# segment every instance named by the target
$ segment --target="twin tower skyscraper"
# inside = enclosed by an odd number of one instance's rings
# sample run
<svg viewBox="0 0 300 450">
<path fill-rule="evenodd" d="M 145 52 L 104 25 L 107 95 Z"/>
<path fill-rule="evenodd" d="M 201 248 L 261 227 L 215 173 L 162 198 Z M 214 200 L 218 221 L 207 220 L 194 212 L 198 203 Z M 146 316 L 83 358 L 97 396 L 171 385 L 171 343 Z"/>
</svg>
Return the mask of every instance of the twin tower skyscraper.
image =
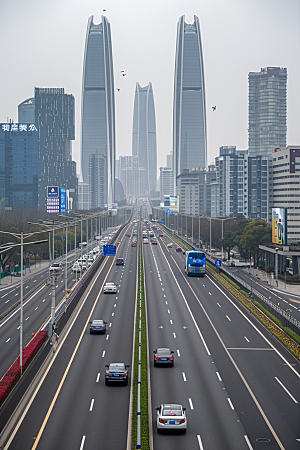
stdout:
<svg viewBox="0 0 300 450">
<path fill-rule="evenodd" d="M 82 90 L 82 104 L 81 119 L 82 123 L 81 138 L 81 162 L 83 182 L 97 184 L 92 181 L 91 174 L 95 173 L 95 161 L 99 160 L 102 168 L 102 200 L 106 203 L 113 203 L 115 199 L 115 160 L 116 154 L 115 121 L 115 93 L 111 34 L 110 23 L 104 15 L 100 24 L 94 24 L 92 15 L 88 21 L 84 56 Z M 175 63 L 173 117 L 173 167 L 174 195 L 176 191 L 176 176 L 182 173 L 184 169 L 205 168 L 207 164 L 207 149 L 205 95 L 203 60 L 199 20 L 195 15 L 193 24 L 185 24 L 183 15 L 178 21 Z M 155 110 L 152 83 L 143 88 L 136 82 L 133 119 L 132 154 L 139 157 L 139 165 L 145 169 L 145 188 L 149 195 L 156 190 L 157 168 L 157 151 Z"/>
</svg>

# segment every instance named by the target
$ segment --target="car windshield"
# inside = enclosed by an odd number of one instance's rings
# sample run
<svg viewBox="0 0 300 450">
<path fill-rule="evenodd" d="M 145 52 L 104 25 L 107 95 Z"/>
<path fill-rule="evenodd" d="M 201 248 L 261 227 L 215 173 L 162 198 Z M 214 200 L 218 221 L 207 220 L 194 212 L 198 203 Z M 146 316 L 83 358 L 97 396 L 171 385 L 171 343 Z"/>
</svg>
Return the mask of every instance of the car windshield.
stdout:
<svg viewBox="0 0 300 450">
<path fill-rule="evenodd" d="M 111 287 L 111 286 L 115 286 L 115 284 L 113 283 L 106 283 L 106 286 Z"/>
<path fill-rule="evenodd" d="M 156 353 L 162 355 L 169 355 L 171 353 L 170 350 L 171 349 L 162 348 L 158 348 L 160 349 L 157 349 Z"/>
<path fill-rule="evenodd" d="M 110 363 L 109 370 L 112 371 L 125 371 L 125 365 L 122 363 L 112 363 L 111 365 Z"/>
<path fill-rule="evenodd" d="M 178 405 L 173 405 L 173 407 L 168 406 L 164 406 L 163 408 L 162 415 L 167 416 L 180 416 L 182 415 L 182 411 L 180 406 Z"/>
<path fill-rule="evenodd" d="M 103 320 L 93 320 L 92 324 L 95 325 L 102 325 L 103 324 Z"/>
</svg>

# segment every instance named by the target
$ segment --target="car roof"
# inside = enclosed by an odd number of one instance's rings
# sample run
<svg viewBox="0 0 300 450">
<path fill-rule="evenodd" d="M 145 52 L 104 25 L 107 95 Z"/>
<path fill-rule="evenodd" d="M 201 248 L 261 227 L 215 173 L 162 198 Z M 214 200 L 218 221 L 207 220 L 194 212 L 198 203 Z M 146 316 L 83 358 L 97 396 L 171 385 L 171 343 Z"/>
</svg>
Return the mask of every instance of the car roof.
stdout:
<svg viewBox="0 0 300 450">
<path fill-rule="evenodd" d="M 166 352 L 170 353 L 172 351 L 168 348 L 157 348 L 156 353 L 168 353 Z"/>
<path fill-rule="evenodd" d="M 178 404 L 162 404 L 163 409 L 182 409 L 182 405 Z"/>
<path fill-rule="evenodd" d="M 110 363 L 109 366 L 110 369 L 121 369 L 121 370 L 125 368 L 125 364 L 123 363 Z"/>
<path fill-rule="evenodd" d="M 115 283 L 111 282 L 106 282 L 106 285 L 111 285 L 115 286 Z"/>
<path fill-rule="evenodd" d="M 95 319 L 91 322 L 95 324 L 97 323 L 102 324 L 103 324 L 103 320 L 101 319 Z"/>
</svg>

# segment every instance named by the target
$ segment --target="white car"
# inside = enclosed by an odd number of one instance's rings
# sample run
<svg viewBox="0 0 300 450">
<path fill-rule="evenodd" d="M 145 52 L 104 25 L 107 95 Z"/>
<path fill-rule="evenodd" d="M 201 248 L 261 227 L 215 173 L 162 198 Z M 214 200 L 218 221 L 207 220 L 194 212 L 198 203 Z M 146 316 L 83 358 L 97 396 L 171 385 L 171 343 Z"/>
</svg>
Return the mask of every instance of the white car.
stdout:
<svg viewBox="0 0 300 450">
<path fill-rule="evenodd" d="M 111 283 L 106 283 L 104 286 L 103 293 L 116 293 L 117 291 L 117 285 L 114 283 L 109 282 Z"/>
<path fill-rule="evenodd" d="M 82 270 L 86 270 L 88 267 L 87 263 L 85 262 L 83 262 L 81 266 Z"/>
<path fill-rule="evenodd" d="M 77 272 L 78 273 L 82 272 L 81 271 L 81 265 L 77 263 L 75 263 L 72 268 L 72 272 L 75 273 Z"/>
<path fill-rule="evenodd" d="M 157 432 L 159 433 L 163 430 L 182 430 L 185 434 L 187 427 L 186 408 L 183 408 L 182 405 L 176 404 L 161 404 L 161 406 L 156 408 L 157 412 Z"/>
</svg>

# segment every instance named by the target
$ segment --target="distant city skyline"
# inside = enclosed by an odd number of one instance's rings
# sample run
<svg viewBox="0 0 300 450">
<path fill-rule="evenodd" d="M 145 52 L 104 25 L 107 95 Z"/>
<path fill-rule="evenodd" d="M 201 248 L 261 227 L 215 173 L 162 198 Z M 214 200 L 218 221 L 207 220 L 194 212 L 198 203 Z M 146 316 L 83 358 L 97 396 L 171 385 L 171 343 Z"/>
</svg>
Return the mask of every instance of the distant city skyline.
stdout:
<svg viewBox="0 0 300 450">
<path fill-rule="evenodd" d="M 151 80 L 155 95 L 157 138 L 158 167 L 165 166 L 165 159 L 172 149 L 172 120 L 174 65 L 176 38 L 176 25 L 180 16 L 185 15 L 187 23 L 192 23 L 194 14 L 200 18 L 205 73 L 207 125 L 208 163 L 213 162 L 221 146 L 235 145 L 237 149 L 248 149 L 248 73 L 270 66 L 286 67 L 288 71 L 287 100 L 287 145 L 297 145 L 300 141 L 300 131 L 298 121 L 298 106 L 300 99 L 300 85 L 298 79 L 300 69 L 299 46 L 300 39 L 299 0 L 272 0 L 245 2 L 214 0 L 207 2 L 203 0 L 172 0 L 145 2 L 130 0 L 126 2 L 112 2 L 102 6 L 95 0 L 89 0 L 75 5 L 71 0 L 52 0 L 50 9 L 48 2 L 14 0 L 12 25 L 12 9 L 10 3 L 2 3 L 0 25 L 0 37 L 2 44 L 2 59 L 5 63 L 0 74 L 0 122 L 6 122 L 8 117 L 17 122 L 17 104 L 31 97 L 35 86 L 63 87 L 75 97 L 75 116 L 76 138 L 72 145 L 78 170 L 80 165 L 82 68 L 87 20 L 94 13 L 94 23 L 100 23 L 103 7 L 112 27 L 112 41 L 114 60 L 115 86 L 121 90 L 115 92 L 116 112 L 116 155 L 131 155 L 133 110 L 133 93 L 137 79 L 143 87 Z M 121 70 L 125 70 L 126 76 L 121 75 Z M 20 49 L 12 54 L 12 49 Z"/>
</svg>

